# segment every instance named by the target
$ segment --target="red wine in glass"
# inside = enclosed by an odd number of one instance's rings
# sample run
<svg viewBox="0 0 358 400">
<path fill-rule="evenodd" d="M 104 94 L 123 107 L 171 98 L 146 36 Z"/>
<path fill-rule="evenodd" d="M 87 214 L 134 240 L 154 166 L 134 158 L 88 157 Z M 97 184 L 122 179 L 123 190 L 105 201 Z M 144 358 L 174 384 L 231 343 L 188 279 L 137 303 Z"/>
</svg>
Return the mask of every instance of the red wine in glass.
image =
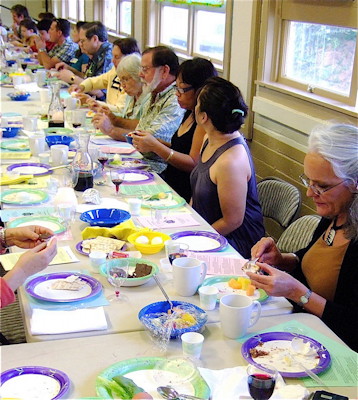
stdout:
<svg viewBox="0 0 358 400">
<path fill-rule="evenodd" d="M 182 257 L 187 257 L 187 255 L 179 252 L 175 253 L 172 253 L 168 255 L 168 258 L 170 262 L 171 265 L 175 259 Z"/>
<path fill-rule="evenodd" d="M 108 157 L 100 156 L 102 157 L 98 157 L 98 160 L 101 164 L 104 169 L 104 166 L 108 160 Z"/>
<path fill-rule="evenodd" d="M 116 179 L 112 179 L 112 183 L 115 185 L 116 189 L 116 193 L 118 196 L 119 190 L 119 186 L 122 184 L 123 180 L 124 179 L 114 178 Z"/>
<path fill-rule="evenodd" d="M 248 376 L 248 384 L 249 392 L 251 396 L 254 400 L 268 400 L 272 396 L 275 386 L 275 378 L 269 374 L 261 373 L 255 373 Z"/>
<path fill-rule="evenodd" d="M 21 63 L 21 68 L 22 66 L 23 71 L 25 71 L 27 67 L 27 63 Z"/>
<path fill-rule="evenodd" d="M 83 125 L 80 123 L 72 123 L 73 128 L 75 128 L 75 129 L 80 127 Z"/>
</svg>

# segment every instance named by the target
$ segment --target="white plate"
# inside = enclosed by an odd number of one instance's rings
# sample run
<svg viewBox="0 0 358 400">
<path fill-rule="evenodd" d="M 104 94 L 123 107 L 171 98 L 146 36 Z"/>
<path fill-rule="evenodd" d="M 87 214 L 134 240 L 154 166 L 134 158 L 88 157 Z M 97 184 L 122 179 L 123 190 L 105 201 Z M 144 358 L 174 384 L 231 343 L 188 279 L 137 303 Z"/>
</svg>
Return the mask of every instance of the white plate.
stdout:
<svg viewBox="0 0 358 400">
<path fill-rule="evenodd" d="M 142 181 L 146 179 L 146 177 L 145 175 L 133 172 L 134 173 L 130 172 L 131 173 L 125 173 L 125 181 L 134 182 L 138 181 Z"/>
<path fill-rule="evenodd" d="M 179 242 L 187 244 L 188 245 L 190 250 L 197 251 L 206 251 L 215 249 L 219 247 L 220 243 L 216 240 L 211 238 L 200 236 L 196 236 L 192 235 L 194 236 L 185 236 L 175 240 Z"/>
<path fill-rule="evenodd" d="M 28 174 L 32 175 L 46 173 L 48 172 L 48 169 L 43 167 L 33 166 L 20 166 L 22 167 L 17 167 L 12 169 L 13 174 L 14 172 L 24 174 Z"/>
<path fill-rule="evenodd" d="M 42 219 L 41 220 L 37 220 L 35 216 L 31 221 L 23 222 L 16 226 L 19 227 L 34 225 L 39 225 L 43 227 L 47 228 L 55 232 L 56 231 L 59 229 L 60 223 L 56 223 L 51 221 L 46 221 Z"/>
<path fill-rule="evenodd" d="M 61 280 L 54 279 L 42 282 L 37 285 L 34 290 L 35 294 L 48 299 L 49 301 L 54 300 L 64 300 L 73 299 L 71 300 L 80 299 L 86 297 L 92 293 L 92 289 L 89 284 L 82 280 L 85 285 L 81 289 L 77 291 L 67 290 L 59 290 L 51 288 L 54 283 Z"/>
</svg>

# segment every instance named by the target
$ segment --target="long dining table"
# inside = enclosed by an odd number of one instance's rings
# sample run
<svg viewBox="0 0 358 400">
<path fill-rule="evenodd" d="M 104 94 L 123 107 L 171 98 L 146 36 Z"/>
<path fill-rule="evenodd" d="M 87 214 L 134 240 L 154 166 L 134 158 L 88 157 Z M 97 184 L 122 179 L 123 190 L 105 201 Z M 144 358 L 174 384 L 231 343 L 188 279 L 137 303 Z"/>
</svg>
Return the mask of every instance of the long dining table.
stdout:
<svg viewBox="0 0 358 400">
<path fill-rule="evenodd" d="M 41 365 L 59 369 L 67 373 L 71 381 L 71 388 L 67 398 L 81 398 L 95 395 L 95 378 L 104 369 L 113 363 L 135 357 L 174 356 L 182 355 L 180 340 L 170 341 L 164 353 L 154 343 L 138 318 L 138 312 L 145 306 L 151 303 L 164 300 L 162 293 L 153 279 L 140 287 L 121 287 L 122 301 L 104 306 L 107 329 L 51 334 L 33 334 L 31 323 L 34 306 L 30 297 L 24 287 L 19 287 L 18 294 L 25 328 L 26 338 L 28 343 L 1 347 L 2 362 L 1 371 L 23 365 Z M 208 321 L 203 332 L 205 339 L 200 365 L 205 368 L 216 369 L 230 368 L 247 363 L 241 354 L 241 341 L 226 338 L 221 332 L 219 310 L 217 306 L 214 310 L 208 312 Z M 343 343 L 319 318 L 303 313 L 291 314 L 292 308 L 285 298 L 269 299 L 257 324 L 249 330 L 248 334 L 254 334 L 279 324 L 297 321 L 341 344 Z M 78 212 L 65 240 L 59 240 L 58 247 L 69 246 L 78 259 L 78 262 L 48 266 L 42 273 L 75 271 L 91 275 L 102 284 L 104 297 L 114 292 L 104 275 L 91 272 L 89 257 L 76 251 L 76 244 L 83 239 L 81 232 L 89 225 L 79 220 Z M 143 258 L 156 263 L 159 267 L 158 277 L 172 300 L 185 301 L 200 306 L 199 296 L 183 297 L 177 295 L 173 285 L 172 273 L 170 269 L 161 267 L 160 260 L 166 256 L 164 250 L 153 255 L 143 254 Z M 178 211 L 192 215 L 198 225 L 181 229 L 166 229 L 162 231 L 171 234 L 179 230 L 200 230 L 214 232 L 210 225 L 187 204 Z M 36 112 L 39 106 L 39 93 L 33 93 L 30 100 L 17 105 L 16 111 L 25 114 Z M 106 185 L 96 186 L 102 198 L 114 198 L 114 185 L 108 180 Z M 14 102 L 7 99 L 6 95 L 9 89 L 1 88 L 2 112 L 13 111 Z M 239 270 L 241 256 L 230 247 L 219 255 L 226 257 L 237 257 Z M 337 391 L 350 397 L 356 397 L 355 387 L 338 387 Z M 10 164 L 18 161 L 6 159 L 2 161 L 2 172 Z M 154 184 L 163 184 L 163 181 L 156 173 Z M 116 199 L 126 205 L 128 197 L 121 196 Z M 82 192 L 76 192 L 78 202 L 83 203 Z M 149 215 L 147 211 L 142 209 L 141 215 Z M 39 158 L 33 157 L 29 161 L 37 162 Z M 15 207 L 2 204 L 4 209 Z M 138 226 L 138 220 L 132 219 Z M 288 379 L 290 383 L 298 381 Z"/>
</svg>

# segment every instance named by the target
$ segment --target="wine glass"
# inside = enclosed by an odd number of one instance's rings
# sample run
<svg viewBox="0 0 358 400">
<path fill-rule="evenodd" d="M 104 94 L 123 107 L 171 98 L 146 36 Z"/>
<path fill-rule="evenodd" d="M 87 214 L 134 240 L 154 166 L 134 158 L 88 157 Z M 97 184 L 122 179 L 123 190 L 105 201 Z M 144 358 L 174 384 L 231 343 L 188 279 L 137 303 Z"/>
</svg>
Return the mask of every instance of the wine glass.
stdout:
<svg viewBox="0 0 358 400">
<path fill-rule="evenodd" d="M 110 172 L 111 180 L 114 185 L 115 185 L 116 190 L 116 194 L 118 197 L 119 193 L 119 187 L 122 183 L 123 182 L 125 177 L 125 172 L 124 174 L 123 170 L 117 169 L 111 169 Z"/>
<path fill-rule="evenodd" d="M 56 212 L 63 222 L 67 230 L 69 229 L 71 225 L 74 221 L 75 220 L 76 208 L 74 205 L 67 203 L 61 203 L 56 205 Z"/>
<path fill-rule="evenodd" d="M 122 300 L 120 296 L 120 288 L 123 284 L 127 278 L 128 274 L 129 265 L 129 261 L 126 257 L 122 259 L 111 259 L 107 260 L 106 265 L 107 279 L 110 284 L 115 287 L 115 294 L 108 297 L 108 301 L 118 301 Z"/>
<path fill-rule="evenodd" d="M 251 396 L 254 400 L 268 400 L 272 396 L 277 378 L 278 372 L 275 368 L 271 366 L 267 367 L 265 366 L 249 365 L 247 369 L 248 379 L 248 386 L 249 392 Z"/>
<path fill-rule="evenodd" d="M 189 245 L 187 244 L 172 240 L 167 240 L 165 243 L 165 248 L 166 254 L 170 262 L 170 264 L 177 258 L 184 257 L 188 257 L 189 249 Z"/>
<path fill-rule="evenodd" d="M 109 154 L 104 152 L 99 149 L 97 151 L 97 159 L 100 164 L 101 164 L 102 168 L 102 173 L 104 170 L 105 164 L 108 162 L 109 158 Z"/>
<path fill-rule="evenodd" d="M 86 118 L 86 112 L 87 111 L 83 110 L 75 109 L 77 110 L 72 110 L 71 115 L 71 123 L 74 129 L 78 128 L 83 127 L 85 126 Z"/>
</svg>

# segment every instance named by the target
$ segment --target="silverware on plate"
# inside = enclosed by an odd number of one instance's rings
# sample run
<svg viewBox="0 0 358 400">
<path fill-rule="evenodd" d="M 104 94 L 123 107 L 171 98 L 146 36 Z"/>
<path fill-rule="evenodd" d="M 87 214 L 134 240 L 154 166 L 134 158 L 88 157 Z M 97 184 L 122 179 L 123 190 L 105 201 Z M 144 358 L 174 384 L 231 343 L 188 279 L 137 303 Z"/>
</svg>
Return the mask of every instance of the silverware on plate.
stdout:
<svg viewBox="0 0 358 400">
<path fill-rule="evenodd" d="M 167 399 L 170 400 L 207 400 L 196 396 L 183 394 L 179 394 L 175 389 L 169 386 L 158 386 L 157 391 L 162 397 Z"/>
</svg>

